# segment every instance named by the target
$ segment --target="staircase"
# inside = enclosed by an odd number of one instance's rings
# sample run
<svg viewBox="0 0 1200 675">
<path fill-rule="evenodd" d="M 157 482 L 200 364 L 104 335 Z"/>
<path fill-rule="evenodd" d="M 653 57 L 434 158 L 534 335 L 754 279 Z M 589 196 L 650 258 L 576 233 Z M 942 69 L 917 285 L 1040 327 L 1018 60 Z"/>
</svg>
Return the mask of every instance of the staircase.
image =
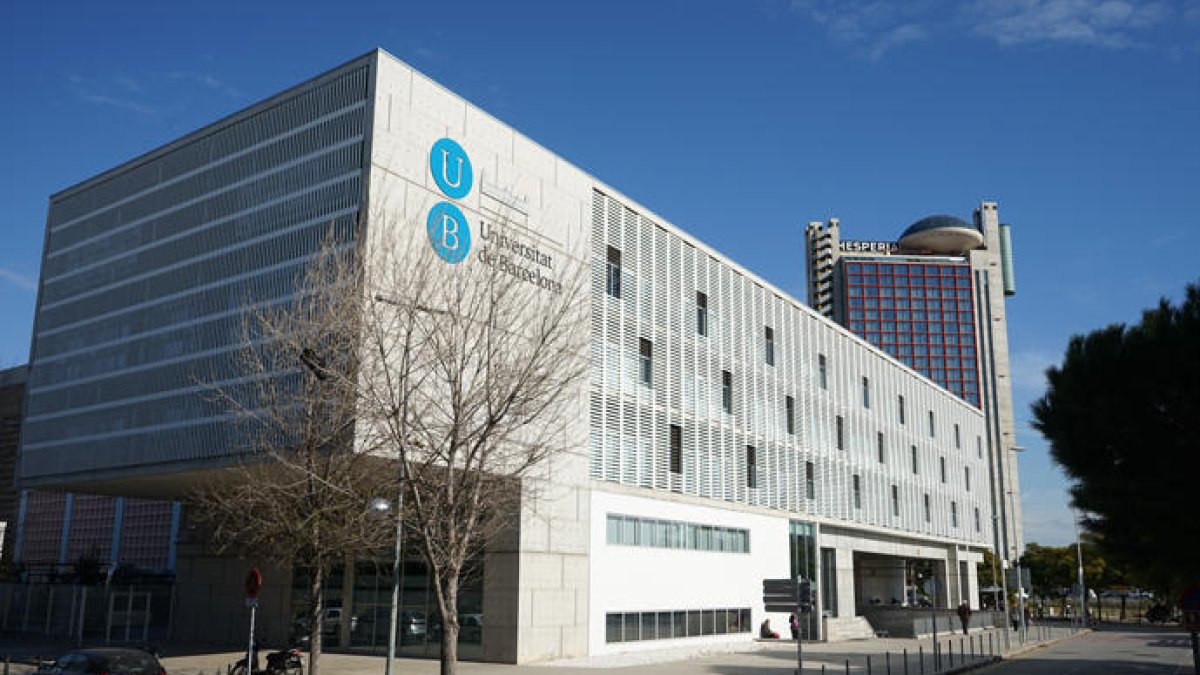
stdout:
<svg viewBox="0 0 1200 675">
<path fill-rule="evenodd" d="M 825 638 L 826 642 L 838 642 L 843 641 L 875 638 L 876 634 L 873 628 L 866 618 L 861 616 L 852 617 L 828 617 L 824 618 Z"/>
</svg>

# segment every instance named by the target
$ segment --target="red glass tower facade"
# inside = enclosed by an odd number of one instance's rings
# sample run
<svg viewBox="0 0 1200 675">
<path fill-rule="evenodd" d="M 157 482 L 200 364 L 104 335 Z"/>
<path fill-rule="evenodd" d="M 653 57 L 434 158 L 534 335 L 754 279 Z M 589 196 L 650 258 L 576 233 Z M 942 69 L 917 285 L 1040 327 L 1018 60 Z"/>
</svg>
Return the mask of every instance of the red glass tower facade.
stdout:
<svg viewBox="0 0 1200 675">
<path fill-rule="evenodd" d="M 854 332 L 973 405 L 980 406 L 979 382 L 971 268 L 967 262 L 909 260 L 896 256 L 890 259 L 869 260 L 845 258 L 838 261 L 845 300 L 843 323 Z"/>
</svg>

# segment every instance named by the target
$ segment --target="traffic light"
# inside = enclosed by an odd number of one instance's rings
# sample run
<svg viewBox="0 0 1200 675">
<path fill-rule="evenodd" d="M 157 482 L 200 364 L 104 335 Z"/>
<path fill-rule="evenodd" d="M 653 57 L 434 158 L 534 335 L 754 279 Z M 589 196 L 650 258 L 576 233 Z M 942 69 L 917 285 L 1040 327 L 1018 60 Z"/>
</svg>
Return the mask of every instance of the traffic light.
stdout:
<svg viewBox="0 0 1200 675">
<path fill-rule="evenodd" d="M 813 604 L 812 582 L 808 580 L 801 580 L 799 584 L 799 589 L 798 600 L 800 605 L 804 611 L 810 611 Z"/>
</svg>

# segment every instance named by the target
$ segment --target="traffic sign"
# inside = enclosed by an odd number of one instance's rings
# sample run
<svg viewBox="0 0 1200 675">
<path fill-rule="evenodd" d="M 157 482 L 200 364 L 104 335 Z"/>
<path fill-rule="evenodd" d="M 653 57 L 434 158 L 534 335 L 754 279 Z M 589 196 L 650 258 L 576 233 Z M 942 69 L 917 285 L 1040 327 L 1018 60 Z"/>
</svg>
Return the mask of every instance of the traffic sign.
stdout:
<svg viewBox="0 0 1200 675">
<path fill-rule="evenodd" d="M 245 595 L 247 599 L 252 599 L 257 598 L 258 594 L 262 587 L 263 583 L 262 575 L 259 569 L 256 567 L 250 570 L 245 578 L 244 585 Z"/>
<path fill-rule="evenodd" d="M 795 612 L 797 603 L 797 585 L 794 579 L 763 579 L 763 600 L 766 612 Z"/>
<path fill-rule="evenodd" d="M 803 579 L 763 579 L 763 599 L 765 612 L 794 612 L 798 610 L 804 613 L 812 612 L 816 591 L 812 587 L 811 582 Z"/>
</svg>

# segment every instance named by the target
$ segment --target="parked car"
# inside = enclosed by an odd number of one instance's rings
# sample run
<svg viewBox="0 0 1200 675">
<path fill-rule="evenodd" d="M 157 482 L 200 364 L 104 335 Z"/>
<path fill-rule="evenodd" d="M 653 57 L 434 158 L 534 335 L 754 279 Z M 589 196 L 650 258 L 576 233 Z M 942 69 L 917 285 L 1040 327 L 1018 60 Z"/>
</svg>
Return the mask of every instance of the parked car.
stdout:
<svg viewBox="0 0 1200 675">
<path fill-rule="evenodd" d="M 51 665 L 39 668 L 37 672 L 46 675 L 104 674 L 109 675 L 166 675 L 165 669 L 153 654 L 137 649 L 111 648 L 73 650 L 64 654 Z"/>
<path fill-rule="evenodd" d="M 400 644 L 414 644 L 424 642 L 427 634 L 427 625 L 424 613 L 418 610 L 403 609 L 399 611 L 397 633 Z M 374 636 L 374 640 L 382 640 L 385 645 L 390 622 L 390 606 L 376 606 L 364 610 L 357 620 L 358 630 L 367 635 Z"/>
</svg>

